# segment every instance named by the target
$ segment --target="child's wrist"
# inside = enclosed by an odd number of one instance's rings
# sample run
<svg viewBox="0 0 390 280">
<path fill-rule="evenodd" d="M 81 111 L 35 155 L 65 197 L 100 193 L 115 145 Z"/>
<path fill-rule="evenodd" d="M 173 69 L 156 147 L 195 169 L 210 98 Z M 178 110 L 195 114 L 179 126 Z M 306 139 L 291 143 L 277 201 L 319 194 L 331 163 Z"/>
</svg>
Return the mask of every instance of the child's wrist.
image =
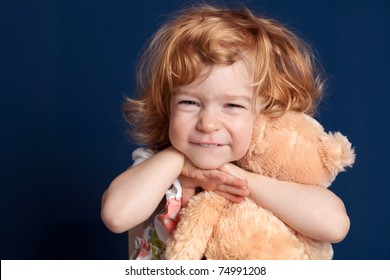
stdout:
<svg viewBox="0 0 390 280">
<path fill-rule="evenodd" d="M 188 159 L 183 153 L 178 150 L 173 146 L 169 146 L 169 147 L 164 150 L 171 153 L 172 153 L 178 156 L 179 157 L 180 157 L 183 168 L 184 168 L 185 165 L 188 160 Z"/>
</svg>

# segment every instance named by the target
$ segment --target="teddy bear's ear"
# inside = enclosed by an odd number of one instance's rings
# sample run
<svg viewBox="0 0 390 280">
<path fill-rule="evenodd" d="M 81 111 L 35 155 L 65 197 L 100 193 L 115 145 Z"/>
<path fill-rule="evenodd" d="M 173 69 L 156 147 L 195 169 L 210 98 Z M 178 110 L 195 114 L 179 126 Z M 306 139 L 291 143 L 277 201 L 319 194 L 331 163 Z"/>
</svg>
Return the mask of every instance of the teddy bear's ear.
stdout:
<svg viewBox="0 0 390 280">
<path fill-rule="evenodd" d="M 337 131 L 336 133 L 330 133 L 324 136 L 320 136 L 320 148 L 319 150 L 322 161 L 324 165 L 328 170 L 333 178 L 332 182 L 336 176 L 340 172 L 345 171 L 345 167 L 351 167 L 355 160 L 355 152 L 347 138 Z"/>
</svg>

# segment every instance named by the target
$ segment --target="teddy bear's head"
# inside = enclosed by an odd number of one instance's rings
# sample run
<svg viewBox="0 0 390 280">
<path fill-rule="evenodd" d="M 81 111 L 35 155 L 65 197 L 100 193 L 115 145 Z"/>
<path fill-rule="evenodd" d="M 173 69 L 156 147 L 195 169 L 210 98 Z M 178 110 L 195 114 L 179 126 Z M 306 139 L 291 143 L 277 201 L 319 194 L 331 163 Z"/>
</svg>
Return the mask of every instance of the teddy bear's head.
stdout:
<svg viewBox="0 0 390 280">
<path fill-rule="evenodd" d="M 293 112 L 289 112 L 279 117 L 271 117 L 264 114 L 259 114 L 255 121 L 251 144 L 246 154 L 242 159 L 238 161 L 238 165 L 243 168 L 250 171 L 281 180 L 327 187 L 332 183 L 338 173 L 345 170 L 345 167 L 350 166 L 354 163 L 355 155 L 350 143 L 346 137 L 339 133 L 325 133 L 323 127 L 315 120 L 311 117 L 303 113 Z"/>
</svg>

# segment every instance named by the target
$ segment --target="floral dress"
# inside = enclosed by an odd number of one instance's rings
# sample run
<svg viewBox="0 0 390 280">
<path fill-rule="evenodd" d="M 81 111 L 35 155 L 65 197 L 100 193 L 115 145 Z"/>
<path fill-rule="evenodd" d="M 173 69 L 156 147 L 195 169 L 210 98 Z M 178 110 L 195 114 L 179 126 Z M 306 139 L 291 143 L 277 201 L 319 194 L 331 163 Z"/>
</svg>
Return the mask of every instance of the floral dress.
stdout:
<svg viewBox="0 0 390 280">
<path fill-rule="evenodd" d="M 135 241 L 135 250 L 131 255 L 130 259 L 142 260 L 165 259 L 165 250 L 167 241 L 176 227 L 180 216 L 182 192 L 182 188 L 178 179 L 176 179 L 166 193 L 165 198 L 166 201 L 165 206 L 162 211 L 153 217 L 151 222 L 144 230 L 142 237 L 137 237 Z M 149 149 L 139 148 L 134 151 L 132 156 L 134 161 L 133 167 L 134 166 L 153 156 L 155 152 Z"/>
</svg>

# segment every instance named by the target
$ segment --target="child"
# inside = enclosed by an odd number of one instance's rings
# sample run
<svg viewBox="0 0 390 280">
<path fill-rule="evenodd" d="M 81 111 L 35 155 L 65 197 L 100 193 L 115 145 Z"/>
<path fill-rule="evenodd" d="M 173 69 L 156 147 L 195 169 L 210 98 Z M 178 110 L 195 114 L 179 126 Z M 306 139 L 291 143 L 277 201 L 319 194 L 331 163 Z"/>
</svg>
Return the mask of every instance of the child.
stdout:
<svg viewBox="0 0 390 280">
<path fill-rule="evenodd" d="M 200 5 L 183 11 L 175 18 L 161 27 L 155 35 L 141 58 L 138 76 L 139 100 L 128 99 L 123 108 L 125 116 L 131 125 L 134 139 L 147 147 L 138 149 L 133 153 L 134 165 L 114 179 L 102 198 L 102 219 L 109 229 L 116 233 L 124 232 L 142 223 L 151 216 L 152 222 L 145 230 L 143 238 L 137 238 L 137 250 L 133 257 L 140 259 L 163 258 L 166 241 L 174 229 L 179 218 L 179 212 L 200 187 L 205 190 L 213 191 L 237 203 L 247 196 L 251 197 L 256 203 L 269 210 L 294 229 L 312 238 L 334 243 L 343 240 L 349 229 L 349 219 L 342 201 L 329 190 L 316 186 L 305 186 L 295 183 L 280 181 L 246 171 L 236 166 L 234 162 L 244 156 L 250 144 L 254 118 L 260 112 L 278 117 L 289 109 L 313 114 L 322 91 L 323 82 L 315 66 L 315 61 L 308 47 L 290 31 L 276 21 L 256 16 L 246 8 L 239 10 Z M 158 208 L 162 200 L 165 209 Z"/>
</svg>

